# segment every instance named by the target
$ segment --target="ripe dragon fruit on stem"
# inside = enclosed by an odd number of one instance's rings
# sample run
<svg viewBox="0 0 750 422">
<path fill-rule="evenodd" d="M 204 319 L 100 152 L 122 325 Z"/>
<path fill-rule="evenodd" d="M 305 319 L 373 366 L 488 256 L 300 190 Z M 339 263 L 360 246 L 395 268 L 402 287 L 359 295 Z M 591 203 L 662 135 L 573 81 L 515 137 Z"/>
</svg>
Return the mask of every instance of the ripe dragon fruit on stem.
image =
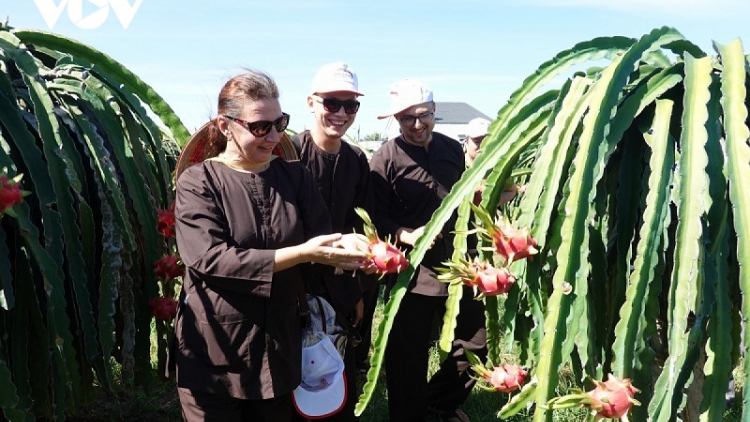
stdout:
<svg viewBox="0 0 750 422">
<path fill-rule="evenodd" d="M 393 273 L 399 273 L 408 267 L 408 261 L 402 252 L 387 239 L 384 241 L 379 238 L 373 223 L 366 211 L 361 208 L 355 208 L 355 212 L 360 216 L 364 222 L 364 231 L 369 243 L 369 250 L 366 252 L 371 262 L 376 268 L 376 273 L 383 275 Z"/>
<path fill-rule="evenodd" d="M 639 401 L 635 400 L 635 394 L 641 390 L 633 386 L 630 379 L 626 378 L 621 379 L 609 373 L 607 382 L 594 381 L 595 387 L 591 390 L 584 392 L 580 390 L 573 389 L 574 393 L 564 396 L 554 398 L 547 402 L 547 407 L 551 409 L 560 409 L 574 407 L 580 407 L 589 408 L 596 421 L 603 419 L 618 419 L 622 422 L 628 422 L 628 414 L 634 404 L 640 405 Z"/>
<path fill-rule="evenodd" d="M 481 207 L 472 205 L 472 209 L 480 221 L 482 225 L 477 227 L 477 231 L 480 235 L 493 242 L 496 252 L 505 259 L 508 265 L 515 261 L 532 256 L 538 253 L 537 247 L 538 245 L 537 241 L 531 237 L 530 232 L 528 228 L 518 229 L 510 225 L 510 223 L 502 218 L 494 221 L 487 210 Z"/>
<path fill-rule="evenodd" d="M 477 375 L 476 379 L 483 381 L 477 384 L 479 387 L 489 391 L 498 391 L 504 393 L 509 394 L 521 388 L 525 385 L 529 372 L 525 369 L 515 364 L 506 363 L 501 365 L 493 366 L 491 362 L 487 362 L 490 367 L 488 367 L 480 361 L 477 355 L 470 351 L 464 349 L 467 359 L 471 364 L 472 371 Z"/>
<path fill-rule="evenodd" d="M 487 261 L 482 260 L 477 257 L 472 261 L 464 259 L 459 259 L 458 262 L 443 262 L 448 267 L 435 269 L 440 273 L 437 278 L 442 281 L 453 282 L 462 282 L 467 285 L 476 289 L 480 292 L 476 298 L 479 301 L 482 297 L 489 296 L 495 296 L 507 293 L 516 281 L 515 276 L 506 268 L 499 268 L 495 267 Z"/>
<path fill-rule="evenodd" d="M 184 275 L 185 272 L 184 267 L 179 261 L 179 255 L 170 255 L 168 256 L 164 256 L 153 264 L 157 277 L 165 280 L 169 280 Z"/>
<path fill-rule="evenodd" d="M 23 197 L 28 196 L 31 192 L 20 189 L 20 181 L 24 175 L 20 174 L 11 179 L 7 175 L 7 169 L 4 168 L 0 174 L 0 218 L 5 214 L 15 217 L 16 215 L 13 207 L 23 201 Z"/>
<path fill-rule="evenodd" d="M 175 225 L 174 202 L 169 209 L 161 209 L 157 210 L 158 214 L 158 231 L 164 235 L 165 239 L 175 236 Z"/>
<path fill-rule="evenodd" d="M 149 300 L 149 307 L 153 316 L 157 319 L 163 321 L 168 321 L 176 316 L 178 303 L 174 299 L 166 297 L 154 297 Z"/>
<path fill-rule="evenodd" d="M 496 390 L 505 393 L 510 393 L 522 387 L 525 383 L 528 372 L 519 366 L 510 364 L 506 364 L 493 368 L 489 375 L 484 377 L 487 382 Z"/>
<path fill-rule="evenodd" d="M 640 391 L 632 385 L 630 379 L 621 379 L 609 374 L 607 382 L 595 381 L 596 387 L 586 393 L 595 401 L 590 407 L 596 415 L 595 420 L 606 418 L 620 419 L 622 421 L 627 421 L 627 415 L 633 404 L 641 404 L 634 398 L 636 393 Z"/>
</svg>

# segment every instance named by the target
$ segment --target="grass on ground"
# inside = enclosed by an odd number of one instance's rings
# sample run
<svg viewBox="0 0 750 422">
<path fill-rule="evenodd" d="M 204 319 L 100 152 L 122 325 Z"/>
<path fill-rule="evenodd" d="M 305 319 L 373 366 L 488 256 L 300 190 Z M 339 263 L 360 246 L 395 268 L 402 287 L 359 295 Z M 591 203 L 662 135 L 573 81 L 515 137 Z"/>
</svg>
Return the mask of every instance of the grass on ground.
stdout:
<svg viewBox="0 0 750 422">
<path fill-rule="evenodd" d="M 100 390 L 97 391 L 94 403 L 76 414 L 68 417 L 68 421 L 77 422 L 122 422 L 126 421 L 151 422 L 178 422 L 182 420 L 175 385 L 172 381 L 155 381 L 149 391 L 120 387 L 115 398 Z M 507 395 L 475 388 L 462 408 L 473 422 L 484 422 L 497 421 L 497 411 L 509 400 Z M 382 372 L 371 402 L 361 417 L 362 422 L 388 422 L 387 393 L 385 386 L 385 373 Z M 740 422 L 742 411 L 741 399 L 742 385 L 736 385 L 736 398 L 723 417 L 725 422 Z M 553 422 L 579 422 L 585 419 L 585 412 L 581 409 L 554 412 Z M 526 422 L 532 420 L 533 411 L 525 411 L 506 421 L 513 422 Z M 434 373 L 440 365 L 437 350 L 432 348 L 429 373 Z M 373 327 L 378 327 L 382 319 L 383 305 L 382 296 L 375 313 Z M 576 385 L 571 374 L 561 374 L 563 381 L 569 385 Z M 741 365 L 734 373 L 737 380 L 741 380 Z"/>
</svg>

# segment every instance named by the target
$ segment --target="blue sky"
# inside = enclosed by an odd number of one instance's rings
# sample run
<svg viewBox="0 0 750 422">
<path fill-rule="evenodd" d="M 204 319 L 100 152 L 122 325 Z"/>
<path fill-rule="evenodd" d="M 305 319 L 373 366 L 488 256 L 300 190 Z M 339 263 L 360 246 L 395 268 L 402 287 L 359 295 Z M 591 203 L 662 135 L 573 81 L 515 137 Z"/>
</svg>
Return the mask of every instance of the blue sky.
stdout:
<svg viewBox="0 0 750 422">
<path fill-rule="evenodd" d="M 385 132 L 385 122 L 375 118 L 388 108 L 389 84 L 404 77 L 418 78 L 433 88 L 436 101 L 463 101 L 493 117 L 511 94 L 541 63 L 579 42 L 600 36 L 617 35 L 639 37 L 660 26 L 671 26 L 713 55 L 712 41 L 727 43 L 738 37 L 744 40 L 746 52 L 750 47 L 749 2 L 740 0 L 533 0 L 393 1 L 320 0 L 298 1 L 253 1 L 219 0 L 192 2 L 169 0 L 121 0 L 132 6 L 142 1 L 125 29 L 109 0 L 35 0 L 44 4 L 65 7 L 51 30 L 34 0 L 0 0 L 0 17 L 7 16 L 12 27 L 48 30 L 84 42 L 115 58 L 149 84 L 166 99 L 191 132 L 215 115 L 216 97 L 223 82 L 246 66 L 270 72 L 281 88 L 281 107 L 292 116 L 290 127 L 298 132 L 314 122 L 306 104 L 312 78 L 319 65 L 342 60 L 348 63 L 359 75 L 362 106 L 349 135 Z M 98 13 L 100 26 L 84 30 L 75 24 L 77 5 L 83 17 Z"/>
</svg>

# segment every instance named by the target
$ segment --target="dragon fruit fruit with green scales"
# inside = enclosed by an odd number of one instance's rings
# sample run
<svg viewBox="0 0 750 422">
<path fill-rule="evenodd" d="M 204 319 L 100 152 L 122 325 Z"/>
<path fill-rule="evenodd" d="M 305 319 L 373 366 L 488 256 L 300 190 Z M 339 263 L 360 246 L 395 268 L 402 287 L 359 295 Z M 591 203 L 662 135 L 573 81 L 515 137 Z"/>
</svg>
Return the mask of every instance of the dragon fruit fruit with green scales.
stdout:
<svg viewBox="0 0 750 422">
<path fill-rule="evenodd" d="M 506 294 L 516 282 L 516 277 L 505 267 L 496 267 L 488 261 L 476 257 L 470 261 L 466 259 L 460 258 L 456 261 L 443 262 L 446 267 L 436 269 L 439 274 L 437 278 L 439 280 L 452 283 L 461 282 L 468 286 L 473 287 L 477 293 L 476 299 L 478 300 L 488 296 L 495 296 Z"/>
<path fill-rule="evenodd" d="M 529 258 L 538 253 L 538 245 L 537 240 L 532 237 L 528 228 L 519 229 L 514 227 L 502 217 L 494 220 L 486 209 L 472 205 L 472 209 L 481 223 L 476 230 L 479 235 L 493 243 L 495 252 L 506 260 L 507 265 L 520 259 Z"/>
<path fill-rule="evenodd" d="M 588 408 L 596 421 L 603 419 L 618 419 L 622 422 L 629 422 L 628 415 L 633 405 L 640 405 L 639 401 L 635 399 L 635 395 L 641 390 L 633 386 L 629 378 L 620 378 L 610 374 L 606 382 L 594 380 L 594 388 L 585 392 L 578 389 L 572 389 L 572 394 L 556 397 L 547 402 L 547 409 L 561 409 L 575 407 Z"/>
<path fill-rule="evenodd" d="M 14 206 L 20 204 L 25 196 L 28 196 L 31 192 L 20 189 L 20 182 L 23 176 L 21 173 L 13 178 L 9 178 L 7 175 L 7 169 L 4 168 L 0 174 L 0 218 L 5 214 L 15 217 L 16 215 L 13 209 Z"/>
<path fill-rule="evenodd" d="M 384 274 L 398 273 L 407 268 L 409 264 L 403 252 L 390 242 L 389 239 L 383 240 L 379 238 L 376 230 L 367 212 L 361 208 L 355 208 L 355 212 L 360 216 L 364 222 L 364 231 L 369 243 L 367 253 L 368 258 L 376 269 L 376 273 L 383 275 Z"/>
</svg>

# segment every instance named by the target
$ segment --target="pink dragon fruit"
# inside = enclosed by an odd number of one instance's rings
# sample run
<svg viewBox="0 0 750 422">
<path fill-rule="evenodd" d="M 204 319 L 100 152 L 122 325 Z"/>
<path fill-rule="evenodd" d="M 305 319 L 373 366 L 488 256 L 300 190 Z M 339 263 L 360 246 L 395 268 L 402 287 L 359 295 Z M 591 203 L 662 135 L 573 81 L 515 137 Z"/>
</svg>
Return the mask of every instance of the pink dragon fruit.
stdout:
<svg viewBox="0 0 750 422">
<path fill-rule="evenodd" d="M 0 173 L 0 217 L 5 214 L 15 217 L 16 215 L 12 208 L 16 205 L 22 202 L 24 197 L 30 194 L 30 192 L 20 189 L 20 180 L 24 177 L 20 174 L 11 179 L 6 176 L 4 168 L 3 173 Z"/>
<path fill-rule="evenodd" d="M 175 223 L 174 202 L 169 209 L 158 209 L 158 231 L 164 235 L 165 239 L 175 236 Z"/>
<path fill-rule="evenodd" d="M 149 300 L 149 307 L 153 316 L 159 320 L 166 321 L 170 320 L 176 316 L 177 309 L 178 303 L 171 298 L 165 297 L 155 297 Z"/>
<path fill-rule="evenodd" d="M 478 256 L 472 261 L 460 258 L 456 261 L 444 262 L 445 268 L 435 268 L 440 273 L 437 277 L 439 280 L 454 283 L 461 282 L 476 289 L 479 293 L 476 298 L 478 300 L 486 296 L 495 296 L 507 293 L 516 281 L 515 276 L 505 267 L 499 268 L 494 266 L 487 261 L 481 260 Z"/>
<path fill-rule="evenodd" d="M 489 377 L 485 376 L 485 380 L 494 387 L 495 390 L 505 393 L 510 393 L 522 387 L 525 383 L 528 372 L 519 366 L 511 364 L 504 364 L 504 365 L 493 368 Z"/>
<path fill-rule="evenodd" d="M 170 255 L 163 257 L 153 264 L 157 277 L 166 280 L 172 279 L 184 275 L 185 272 L 184 267 L 179 261 L 179 255 Z"/>
<path fill-rule="evenodd" d="M 515 261 L 526 258 L 538 253 L 537 247 L 538 245 L 537 241 L 531 236 L 528 228 L 518 229 L 511 226 L 509 222 L 500 219 L 493 221 L 489 213 L 483 207 L 472 206 L 472 208 L 482 224 L 477 230 L 480 235 L 492 241 L 495 247 L 496 252 L 505 259 L 508 265 Z"/>
<path fill-rule="evenodd" d="M 471 265 L 476 274 L 473 280 L 469 284 L 476 286 L 480 291 L 483 296 L 495 296 L 507 293 L 516 281 L 516 279 L 507 268 L 498 268 L 493 266 L 486 261 L 481 261 L 475 260 Z"/>
<path fill-rule="evenodd" d="M 627 378 L 621 379 L 609 374 L 607 382 L 595 381 L 596 388 L 587 392 L 593 402 L 588 406 L 596 415 L 595 421 L 605 418 L 620 419 L 627 418 L 628 413 L 634 404 L 641 405 L 638 401 L 634 399 L 636 393 L 640 391 L 632 385 L 631 380 Z"/>
<path fill-rule="evenodd" d="M 408 267 L 409 263 L 402 251 L 392 244 L 388 239 L 382 240 L 378 237 L 377 232 L 367 212 L 361 208 L 355 208 L 355 212 L 363 219 L 365 235 L 369 242 L 369 250 L 367 252 L 368 257 L 376 268 L 376 273 L 381 274 L 399 273 Z"/>
<path fill-rule="evenodd" d="M 628 414 L 633 405 L 641 405 L 634 397 L 640 390 L 633 386 L 630 379 L 626 378 L 621 379 L 609 373 L 607 382 L 594 381 L 595 388 L 586 392 L 573 388 L 573 394 L 553 398 L 547 402 L 547 408 L 552 409 L 561 409 L 575 407 L 589 408 L 596 421 L 603 419 L 618 419 L 622 422 L 628 422 Z"/>
</svg>

